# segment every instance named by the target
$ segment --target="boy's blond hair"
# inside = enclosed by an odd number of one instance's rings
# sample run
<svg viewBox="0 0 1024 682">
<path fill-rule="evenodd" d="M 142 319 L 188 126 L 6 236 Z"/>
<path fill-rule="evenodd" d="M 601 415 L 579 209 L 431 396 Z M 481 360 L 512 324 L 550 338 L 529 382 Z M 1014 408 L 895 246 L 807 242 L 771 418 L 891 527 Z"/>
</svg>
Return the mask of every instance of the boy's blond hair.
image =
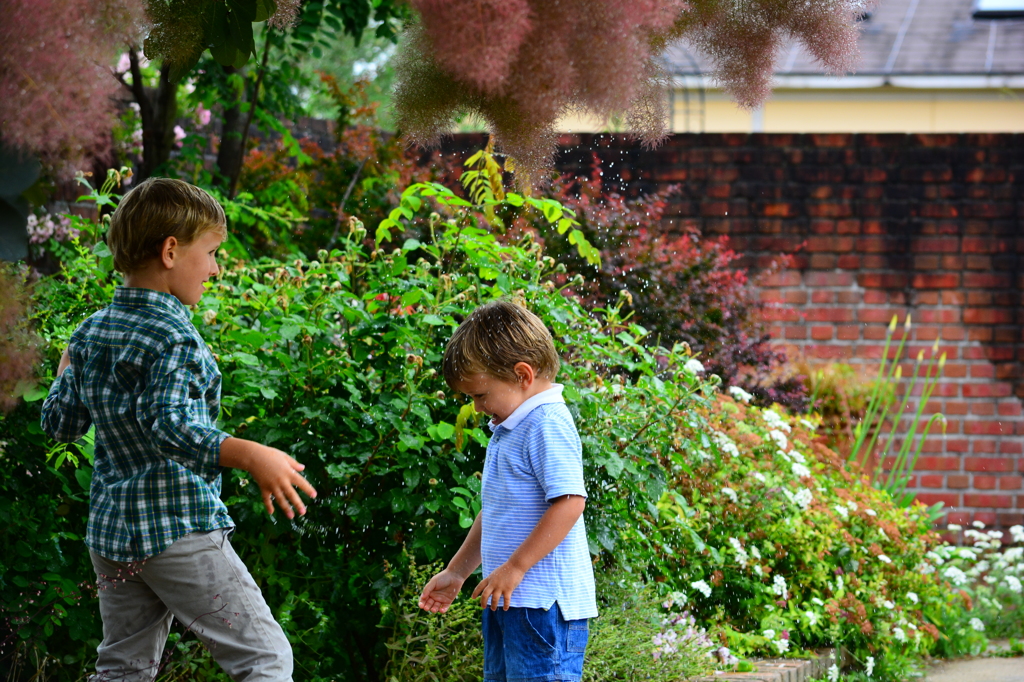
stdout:
<svg viewBox="0 0 1024 682">
<path fill-rule="evenodd" d="M 556 378 L 560 363 L 551 335 L 538 316 L 519 305 L 501 300 L 481 306 L 461 323 L 446 346 L 442 364 L 444 378 L 450 386 L 474 374 L 482 373 L 510 383 L 519 382 L 513 367 L 520 362 L 527 362 L 539 376 L 552 381 Z"/>
<path fill-rule="evenodd" d="M 206 232 L 213 230 L 226 231 L 226 217 L 220 204 L 207 192 L 181 180 L 153 177 L 144 181 L 125 195 L 112 216 L 111 225 L 106 241 L 113 255 L 115 269 L 126 274 L 136 271 L 147 261 L 160 255 L 160 247 L 167 238 L 173 236 L 183 245 L 187 245 Z"/>
</svg>

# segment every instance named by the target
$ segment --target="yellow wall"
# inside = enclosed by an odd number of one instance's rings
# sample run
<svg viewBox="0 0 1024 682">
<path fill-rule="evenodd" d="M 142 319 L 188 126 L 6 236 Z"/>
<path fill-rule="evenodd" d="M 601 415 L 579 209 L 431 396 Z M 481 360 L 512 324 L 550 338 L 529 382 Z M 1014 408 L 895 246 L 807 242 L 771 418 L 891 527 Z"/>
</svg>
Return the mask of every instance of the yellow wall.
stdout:
<svg viewBox="0 0 1024 682">
<path fill-rule="evenodd" d="M 934 91 L 887 88 L 868 90 L 777 90 L 759 114 L 740 108 L 720 91 L 708 91 L 702 108 L 695 92 L 690 93 L 688 126 L 685 99 L 678 93 L 675 98 L 674 132 L 753 132 L 757 127 L 762 132 L 890 132 L 907 133 L 992 132 L 1024 132 L 1024 91 L 973 90 L 951 91 Z M 560 130 L 576 132 L 600 132 L 621 130 L 621 126 L 603 124 L 593 119 L 563 119 Z"/>
</svg>

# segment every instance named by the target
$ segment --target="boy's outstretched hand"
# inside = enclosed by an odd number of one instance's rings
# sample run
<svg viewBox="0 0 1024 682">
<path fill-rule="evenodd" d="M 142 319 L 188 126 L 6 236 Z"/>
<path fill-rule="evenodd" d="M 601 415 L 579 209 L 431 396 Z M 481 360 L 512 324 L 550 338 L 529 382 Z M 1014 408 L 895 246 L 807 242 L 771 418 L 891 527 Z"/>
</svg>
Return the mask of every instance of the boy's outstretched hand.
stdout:
<svg viewBox="0 0 1024 682">
<path fill-rule="evenodd" d="M 422 609 L 432 613 L 445 613 L 457 596 L 465 580 L 451 570 L 445 569 L 433 577 L 424 588 L 419 599 L 418 606 Z"/>
<path fill-rule="evenodd" d="M 505 612 L 509 609 L 513 592 L 521 582 L 526 572 L 506 562 L 493 571 L 489 576 L 479 583 L 472 594 L 470 599 L 480 598 L 481 608 L 488 608 L 488 601 L 491 611 L 496 611 L 500 604 Z"/>
<path fill-rule="evenodd" d="M 306 514 L 306 508 L 297 490 L 303 491 L 311 498 L 316 498 L 317 494 L 315 488 L 299 473 L 306 467 L 282 451 L 254 442 L 236 438 L 228 438 L 221 444 L 220 466 L 242 469 L 249 472 L 260 488 L 265 506 L 269 514 L 273 515 L 275 502 L 288 519 L 294 518 L 296 510 L 300 516 Z"/>
</svg>

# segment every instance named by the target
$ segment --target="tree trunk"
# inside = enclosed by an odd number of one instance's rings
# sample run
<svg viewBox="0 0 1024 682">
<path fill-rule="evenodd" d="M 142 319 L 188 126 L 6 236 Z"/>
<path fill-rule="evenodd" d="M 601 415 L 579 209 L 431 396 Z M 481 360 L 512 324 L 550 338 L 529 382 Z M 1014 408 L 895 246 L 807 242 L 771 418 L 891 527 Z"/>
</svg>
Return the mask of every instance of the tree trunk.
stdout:
<svg viewBox="0 0 1024 682">
<path fill-rule="evenodd" d="M 177 115 L 177 84 L 170 81 L 170 67 L 161 66 L 158 86 L 154 88 L 144 87 L 136 50 L 132 49 L 129 53 L 132 77 L 132 93 L 139 107 L 143 134 L 143 161 L 141 167 L 137 169 L 135 175 L 138 183 L 152 175 L 163 164 L 167 162 L 175 144 L 174 128 Z"/>
<path fill-rule="evenodd" d="M 243 143 L 245 127 L 249 120 L 247 114 L 243 112 L 241 107 L 244 96 L 244 84 L 238 91 L 234 103 L 229 107 L 224 108 L 223 125 L 217 159 L 217 165 L 219 172 L 219 176 L 215 178 L 215 184 L 227 187 L 231 184 L 233 178 L 237 177 L 243 161 L 244 155 Z M 239 71 L 227 65 L 224 72 L 229 76 Z"/>
</svg>

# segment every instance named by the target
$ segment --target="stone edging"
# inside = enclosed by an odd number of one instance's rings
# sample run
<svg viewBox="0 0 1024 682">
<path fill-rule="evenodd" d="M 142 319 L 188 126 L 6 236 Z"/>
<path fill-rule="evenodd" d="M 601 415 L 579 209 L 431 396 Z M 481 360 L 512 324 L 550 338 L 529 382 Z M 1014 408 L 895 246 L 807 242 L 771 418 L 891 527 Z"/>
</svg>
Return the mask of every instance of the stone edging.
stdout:
<svg viewBox="0 0 1024 682">
<path fill-rule="evenodd" d="M 697 678 L 694 682 L 807 682 L 813 679 L 824 677 L 828 669 L 834 662 L 832 649 L 819 650 L 816 657 L 812 659 L 768 659 L 753 661 L 757 668 L 757 672 L 732 672 L 720 671 L 708 677 Z"/>
</svg>

